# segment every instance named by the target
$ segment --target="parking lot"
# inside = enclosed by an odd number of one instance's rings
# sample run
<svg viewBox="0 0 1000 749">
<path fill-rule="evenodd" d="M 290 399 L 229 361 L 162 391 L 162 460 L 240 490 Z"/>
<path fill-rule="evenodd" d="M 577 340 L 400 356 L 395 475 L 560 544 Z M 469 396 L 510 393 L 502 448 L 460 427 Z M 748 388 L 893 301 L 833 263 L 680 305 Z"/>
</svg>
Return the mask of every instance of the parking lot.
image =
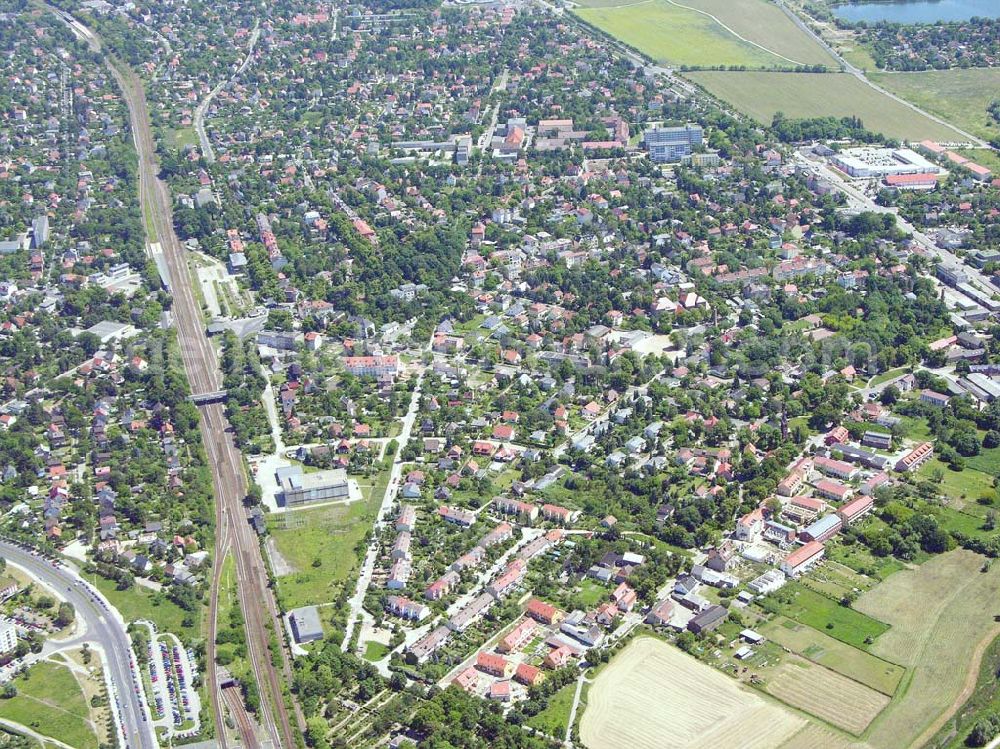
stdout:
<svg viewBox="0 0 1000 749">
<path fill-rule="evenodd" d="M 193 684 L 195 673 L 192 656 L 182 645 L 176 636 L 170 633 L 159 633 L 151 622 L 138 623 L 148 628 L 150 635 L 147 651 L 149 687 L 155 725 L 167 735 L 177 738 L 195 734 L 199 731 L 200 698 Z"/>
</svg>

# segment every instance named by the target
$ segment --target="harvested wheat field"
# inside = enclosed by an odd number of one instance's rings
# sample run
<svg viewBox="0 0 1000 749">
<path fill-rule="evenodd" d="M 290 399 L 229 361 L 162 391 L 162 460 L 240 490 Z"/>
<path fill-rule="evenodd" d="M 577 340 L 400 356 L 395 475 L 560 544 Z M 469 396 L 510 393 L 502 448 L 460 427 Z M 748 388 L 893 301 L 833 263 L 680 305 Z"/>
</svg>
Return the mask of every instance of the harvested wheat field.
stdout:
<svg viewBox="0 0 1000 749">
<path fill-rule="evenodd" d="M 779 749 L 854 749 L 868 746 L 861 743 L 852 741 L 829 729 L 813 723 L 809 723 L 782 745 Z"/>
<path fill-rule="evenodd" d="M 582 743 L 590 749 L 664 749 L 670 747 L 697 749 L 738 746 L 742 749 L 771 749 L 780 745 L 804 726 L 805 720 L 762 697 L 716 670 L 664 642 L 648 637 L 642 637 L 635 640 L 604 669 L 590 687 L 587 707 L 580 724 Z"/>
<path fill-rule="evenodd" d="M 871 722 L 890 701 L 889 697 L 822 666 L 800 659 L 785 661 L 767 677 L 766 692 L 789 704 L 824 720 L 855 735 L 860 735 Z"/>
<path fill-rule="evenodd" d="M 891 625 L 890 630 L 880 636 L 870 648 L 875 655 L 908 667 L 913 672 L 905 691 L 897 694 L 889 708 L 873 723 L 865 739 L 873 746 L 884 749 L 925 743 L 943 723 L 970 695 L 978 674 L 982 649 L 1000 633 L 1000 626 L 993 619 L 1000 611 L 1000 565 L 995 564 L 983 571 L 984 557 L 962 549 L 957 549 L 928 560 L 916 568 L 897 572 L 875 588 L 863 594 L 854 604 L 854 608 Z"/>
</svg>

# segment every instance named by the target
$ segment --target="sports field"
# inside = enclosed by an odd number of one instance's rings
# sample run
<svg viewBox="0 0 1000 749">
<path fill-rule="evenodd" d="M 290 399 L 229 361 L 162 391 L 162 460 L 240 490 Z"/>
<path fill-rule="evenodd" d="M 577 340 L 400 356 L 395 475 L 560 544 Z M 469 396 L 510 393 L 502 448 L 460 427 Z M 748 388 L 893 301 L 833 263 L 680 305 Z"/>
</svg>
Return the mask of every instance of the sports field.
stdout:
<svg viewBox="0 0 1000 749">
<path fill-rule="evenodd" d="M 885 661 L 864 651 L 846 644 L 827 635 L 823 632 L 779 616 L 760 628 L 761 633 L 771 640 L 806 658 L 884 694 L 891 696 L 895 691 L 906 670 L 900 666 Z"/>
<path fill-rule="evenodd" d="M 785 661 L 767 677 L 765 689 L 770 694 L 793 706 L 803 710 L 855 735 L 861 735 L 865 729 L 890 701 L 889 697 L 824 667 L 797 659 Z"/>
<path fill-rule="evenodd" d="M 664 0 L 641 0 L 635 4 L 610 7 L 578 8 L 573 11 L 582 19 L 658 62 L 681 66 L 703 67 L 726 66 L 770 67 L 795 65 L 778 55 L 741 40 L 709 16 Z"/>
<path fill-rule="evenodd" d="M 976 68 L 906 73 L 869 73 L 869 77 L 883 87 L 936 115 L 953 122 L 964 129 L 987 140 L 1000 136 L 1000 125 L 992 119 L 986 109 L 990 102 L 1000 97 L 1000 68 Z"/>
<path fill-rule="evenodd" d="M 768 701 L 718 671 L 660 640 L 641 636 L 614 658 L 597 677 L 589 689 L 588 704 L 580 724 L 581 742 L 590 749 L 664 749 L 668 747 L 689 747 L 708 748 L 738 746 L 744 749 L 764 749 L 778 746 L 805 725 L 804 719 Z"/>
<path fill-rule="evenodd" d="M 889 631 L 880 636 L 870 648 L 872 653 L 887 660 L 906 666 L 909 670 L 892 702 L 873 723 L 864 739 L 877 749 L 924 744 L 973 691 L 979 671 L 979 661 L 985 648 L 1000 632 L 994 616 L 1000 613 L 1000 565 L 995 564 L 986 572 L 981 571 L 984 558 L 969 551 L 958 549 L 930 559 L 918 567 L 899 571 L 875 588 L 862 595 L 853 607 L 891 625 Z"/>
<path fill-rule="evenodd" d="M 691 80 L 734 107 L 764 124 L 770 124 L 774 114 L 780 111 L 792 118 L 858 116 L 870 130 L 895 138 L 907 140 L 933 139 L 946 142 L 961 139 L 960 135 L 949 127 L 941 125 L 886 97 L 849 74 L 825 74 L 762 72 L 699 71 L 684 74 Z"/>
</svg>

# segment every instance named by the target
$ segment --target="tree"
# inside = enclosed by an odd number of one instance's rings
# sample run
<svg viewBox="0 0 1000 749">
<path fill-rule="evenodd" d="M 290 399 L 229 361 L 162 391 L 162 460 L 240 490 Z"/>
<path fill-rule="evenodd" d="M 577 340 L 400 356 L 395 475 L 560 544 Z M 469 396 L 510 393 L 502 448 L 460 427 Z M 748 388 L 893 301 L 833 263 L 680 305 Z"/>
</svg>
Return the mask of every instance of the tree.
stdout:
<svg viewBox="0 0 1000 749">
<path fill-rule="evenodd" d="M 329 725 L 323 717 L 317 716 L 307 719 L 306 739 L 307 745 L 316 749 L 327 749 L 330 745 L 327 736 L 329 729 Z"/>
<path fill-rule="evenodd" d="M 72 604 L 68 602 L 63 602 L 59 604 L 57 616 L 55 620 L 56 625 L 61 628 L 69 625 L 73 623 L 75 619 L 75 610 Z"/>
<path fill-rule="evenodd" d="M 880 399 L 883 405 L 893 405 L 899 400 L 900 392 L 898 388 L 894 385 L 889 385 L 882 391 Z"/>
</svg>

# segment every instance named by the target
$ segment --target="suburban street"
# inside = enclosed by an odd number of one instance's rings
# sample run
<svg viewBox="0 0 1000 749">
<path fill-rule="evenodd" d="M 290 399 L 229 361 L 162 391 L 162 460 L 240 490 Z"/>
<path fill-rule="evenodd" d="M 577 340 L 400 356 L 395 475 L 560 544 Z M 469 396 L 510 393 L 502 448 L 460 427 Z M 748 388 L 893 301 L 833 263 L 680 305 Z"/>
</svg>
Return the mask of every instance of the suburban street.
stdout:
<svg viewBox="0 0 1000 749">
<path fill-rule="evenodd" d="M 424 372 L 422 368 L 416 381 L 407 412 L 403 418 L 402 427 L 387 486 L 373 526 L 373 538 L 377 539 L 378 535 L 387 523 L 389 511 L 395 500 L 401 486 L 401 478 L 403 466 L 402 454 L 409 442 L 419 408 L 421 387 Z M 341 647 L 344 652 L 348 650 L 355 627 L 359 625 L 359 618 L 367 616 L 363 609 L 363 603 L 372 579 L 378 554 L 378 543 L 373 541 L 367 551 L 359 575 L 355 591 L 349 601 L 349 612 L 346 630 Z M 430 348 L 429 340 L 425 350 Z"/>
<path fill-rule="evenodd" d="M 215 159 L 214 151 L 204 125 L 204 120 L 207 109 L 218 93 L 227 85 L 238 77 L 247 67 L 251 61 L 260 35 L 259 20 L 251 33 L 247 54 L 239 67 L 231 76 L 220 83 L 199 103 L 195 110 L 194 123 L 199 139 L 201 149 L 205 159 L 209 163 L 213 163 Z"/>
<path fill-rule="evenodd" d="M 7 541 L 0 541 L 0 553 L 9 563 L 22 569 L 33 578 L 50 587 L 74 607 L 78 621 L 85 625 L 86 631 L 78 642 L 94 642 L 101 651 L 111 687 L 112 703 L 124 744 L 129 748 L 156 749 L 159 745 L 154 733 L 149 710 L 137 676 L 137 666 L 125 624 L 115 610 L 95 588 L 85 582 L 73 568 L 60 563 L 59 566 Z"/>
</svg>

